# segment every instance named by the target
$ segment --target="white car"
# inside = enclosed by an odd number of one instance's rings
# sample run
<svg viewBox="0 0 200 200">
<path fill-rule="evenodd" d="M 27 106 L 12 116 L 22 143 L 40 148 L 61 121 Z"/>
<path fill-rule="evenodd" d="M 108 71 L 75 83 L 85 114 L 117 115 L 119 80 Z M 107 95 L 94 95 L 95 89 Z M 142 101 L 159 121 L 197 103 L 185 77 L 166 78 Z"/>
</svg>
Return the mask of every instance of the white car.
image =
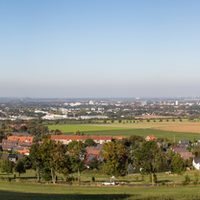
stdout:
<svg viewBox="0 0 200 200">
<path fill-rule="evenodd" d="M 103 182 L 102 185 L 106 186 L 115 185 L 117 184 L 113 181 L 114 182 Z"/>
</svg>

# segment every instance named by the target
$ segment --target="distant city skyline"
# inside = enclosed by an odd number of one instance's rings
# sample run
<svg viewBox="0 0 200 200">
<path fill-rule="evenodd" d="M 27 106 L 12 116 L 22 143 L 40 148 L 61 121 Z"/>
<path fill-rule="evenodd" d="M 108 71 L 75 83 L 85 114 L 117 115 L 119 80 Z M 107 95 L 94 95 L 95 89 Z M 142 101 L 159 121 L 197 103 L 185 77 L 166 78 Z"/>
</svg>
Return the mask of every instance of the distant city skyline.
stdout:
<svg viewBox="0 0 200 200">
<path fill-rule="evenodd" d="M 200 28 L 199 24 L 200 18 L 200 0 L 170 0 L 166 1 L 158 0 L 75 0 L 37 0 L 21 1 L 9 0 L 0 2 L 0 69 L 0 97 L 62 98 L 107 97 L 169 97 L 200 96 Z"/>
</svg>

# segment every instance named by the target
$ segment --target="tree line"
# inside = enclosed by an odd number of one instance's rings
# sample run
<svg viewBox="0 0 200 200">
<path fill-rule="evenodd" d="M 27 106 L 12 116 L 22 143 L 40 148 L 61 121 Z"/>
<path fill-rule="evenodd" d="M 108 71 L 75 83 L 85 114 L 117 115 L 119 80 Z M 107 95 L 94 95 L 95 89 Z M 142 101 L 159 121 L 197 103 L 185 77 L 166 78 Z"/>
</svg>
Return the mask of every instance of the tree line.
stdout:
<svg viewBox="0 0 200 200">
<path fill-rule="evenodd" d="M 71 142 L 67 145 L 65 145 L 60 142 L 56 142 L 48 139 L 48 137 L 42 140 L 36 142 L 31 146 L 30 155 L 18 160 L 16 164 L 15 164 L 8 160 L 1 161 L 1 172 L 11 173 L 14 171 L 19 173 L 24 173 L 28 169 L 34 169 L 37 175 L 37 181 L 50 181 L 55 184 L 58 180 L 58 177 L 62 177 L 64 181 L 72 181 L 74 173 L 77 173 L 77 181 L 80 181 L 80 175 L 83 170 L 94 170 L 113 176 L 124 176 L 130 173 L 138 173 L 150 175 L 151 180 L 153 184 L 157 182 L 157 173 L 169 171 L 173 173 L 180 173 L 186 170 L 186 168 L 192 164 L 188 161 L 183 160 L 179 154 L 173 152 L 170 148 L 171 143 L 167 140 L 161 139 L 157 141 L 145 141 L 143 137 L 137 136 L 132 136 L 122 140 L 113 140 L 110 142 L 104 144 L 99 158 L 94 158 L 88 163 L 85 162 L 86 154 L 86 147 L 91 145 L 95 146 L 97 144 L 93 141 L 86 141 L 85 143 L 76 141 Z"/>
</svg>

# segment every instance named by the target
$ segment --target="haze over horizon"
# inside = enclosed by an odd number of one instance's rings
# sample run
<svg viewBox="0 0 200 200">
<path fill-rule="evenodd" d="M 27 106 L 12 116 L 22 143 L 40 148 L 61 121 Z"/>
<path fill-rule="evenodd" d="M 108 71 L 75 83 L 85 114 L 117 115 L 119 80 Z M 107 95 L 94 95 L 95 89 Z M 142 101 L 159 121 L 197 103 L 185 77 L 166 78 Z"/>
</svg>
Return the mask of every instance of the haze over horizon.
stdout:
<svg viewBox="0 0 200 200">
<path fill-rule="evenodd" d="M 24 0 L 17 1 L 13 0 L 0 1 L 0 64 L 1 68 L 0 77 L 0 97 L 61 97 L 65 98 L 72 97 L 136 97 L 199 96 L 200 92 L 200 28 L 199 24 L 200 18 L 200 0 L 172 0 L 168 1 L 154 0 L 103 0 L 99 1 L 85 0 L 76 0 L 72 1 L 62 0 L 32 0 L 28 1 Z"/>
</svg>

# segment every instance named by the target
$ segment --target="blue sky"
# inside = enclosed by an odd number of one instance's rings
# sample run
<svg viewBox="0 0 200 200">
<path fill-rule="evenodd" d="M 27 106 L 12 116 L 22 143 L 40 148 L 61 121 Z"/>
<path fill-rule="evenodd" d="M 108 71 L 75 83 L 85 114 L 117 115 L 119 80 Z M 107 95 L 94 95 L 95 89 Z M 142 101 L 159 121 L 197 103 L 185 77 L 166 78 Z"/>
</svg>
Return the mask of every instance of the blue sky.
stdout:
<svg viewBox="0 0 200 200">
<path fill-rule="evenodd" d="M 17 97 L 132 97 L 142 96 L 146 97 L 181 96 L 200 96 L 200 25 L 200 1 L 196 0 L 75 0 L 0 0 L 0 96 Z"/>
</svg>

